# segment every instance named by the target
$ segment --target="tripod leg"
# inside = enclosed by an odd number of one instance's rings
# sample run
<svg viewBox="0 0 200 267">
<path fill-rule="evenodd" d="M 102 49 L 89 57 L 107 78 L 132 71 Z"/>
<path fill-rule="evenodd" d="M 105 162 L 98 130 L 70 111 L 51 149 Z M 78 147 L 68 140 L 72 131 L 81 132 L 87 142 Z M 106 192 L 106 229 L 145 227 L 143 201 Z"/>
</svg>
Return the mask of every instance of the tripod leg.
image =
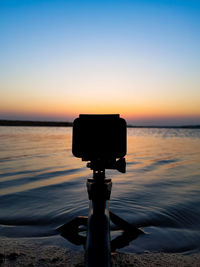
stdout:
<svg viewBox="0 0 200 267">
<path fill-rule="evenodd" d="M 79 227 L 83 225 L 83 226 L 87 226 L 88 217 L 84 216 L 79 216 L 77 217 L 71 221 L 65 224 L 58 228 L 57 229 L 64 238 L 65 238 L 72 243 L 76 245 L 85 245 L 86 241 L 86 237 L 82 236 L 78 234 L 79 232 Z"/>
<path fill-rule="evenodd" d="M 140 229 L 130 224 L 115 214 L 110 211 L 110 219 L 115 225 L 119 226 L 122 230 L 127 231 L 131 231 L 129 232 L 133 233 L 138 236 L 140 234 L 144 234 L 144 232 Z"/>
<path fill-rule="evenodd" d="M 125 246 L 129 245 L 129 243 L 137 238 L 140 234 L 144 234 L 144 232 L 136 227 L 130 224 L 115 214 L 111 212 L 110 213 L 110 218 L 113 223 L 118 226 L 124 231 L 122 234 L 111 241 L 111 251 L 113 252 L 117 249 L 125 247 Z"/>
</svg>

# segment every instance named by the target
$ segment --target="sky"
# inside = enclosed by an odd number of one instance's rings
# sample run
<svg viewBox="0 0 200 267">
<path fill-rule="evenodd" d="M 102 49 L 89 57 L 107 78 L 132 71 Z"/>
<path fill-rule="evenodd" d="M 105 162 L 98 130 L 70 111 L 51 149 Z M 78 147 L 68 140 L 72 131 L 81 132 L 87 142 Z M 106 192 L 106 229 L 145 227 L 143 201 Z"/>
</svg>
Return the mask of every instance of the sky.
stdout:
<svg viewBox="0 0 200 267">
<path fill-rule="evenodd" d="M 119 114 L 133 124 L 148 125 L 200 124 L 200 1 L 196 0 L 117 0 L 113 1 L 61 0 L 0 0 L 0 119 L 19 119 L 71 121 L 81 113 L 112 113 Z"/>
</svg>

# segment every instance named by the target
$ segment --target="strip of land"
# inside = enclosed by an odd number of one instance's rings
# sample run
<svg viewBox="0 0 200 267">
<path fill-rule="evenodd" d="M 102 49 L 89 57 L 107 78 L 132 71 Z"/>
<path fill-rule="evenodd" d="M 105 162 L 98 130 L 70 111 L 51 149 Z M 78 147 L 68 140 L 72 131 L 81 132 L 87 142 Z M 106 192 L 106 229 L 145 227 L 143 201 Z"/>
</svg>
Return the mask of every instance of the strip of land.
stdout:
<svg viewBox="0 0 200 267">
<path fill-rule="evenodd" d="M 200 125 L 182 125 L 178 126 L 174 125 L 170 126 L 170 125 L 163 126 L 159 125 L 152 125 L 142 126 L 136 125 L 138 126 L 134 125 L 129 125 L 126 127 L 131 128 L 161 128 L 176 129 L 200 129 Z"/>
<path fill-rule="evenodd" d="M 73 125 L 72 122 L 64 122 L 46 121 L 37 121 L 19 120 L 0 120 L 0 126 L 21 126 L 36 127 L 34 126 L 41 127 L 71 127 Z"/>
<path fill-rule="evenodd" d="M 21 126 L 26 127 L 24 126 L 33 127 L 72 127 L 73 125 L 73 123 L 72 122 L 68 122 L 50 121 L 38 121 L 20 120 L 0 120 L 0 126 Z M 175 126 L 171 126 L 165 125 L 167 126 L 155 125 L 145 125 L 147 126 L 139 125 L 132 125 L 128 124 L 127 127 L 130 128 L 170 128 L 168 129 L 172 128 L 193 129 L 200 129 L 200 125 L 187 125 Z"/>
</svg>

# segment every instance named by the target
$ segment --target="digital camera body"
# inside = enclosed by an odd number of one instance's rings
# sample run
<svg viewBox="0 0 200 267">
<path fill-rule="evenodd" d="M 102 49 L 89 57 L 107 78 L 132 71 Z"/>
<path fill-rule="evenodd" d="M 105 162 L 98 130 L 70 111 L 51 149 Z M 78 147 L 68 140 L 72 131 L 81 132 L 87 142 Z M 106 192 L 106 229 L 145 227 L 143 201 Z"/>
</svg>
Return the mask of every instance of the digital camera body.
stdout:
<svg viewBox="0 0 200 267">
<path fill-rule="evenodd" d="M 90 161 L 101 160 L 105 161 L 110 160 L 114 160 L 119 158 L 123 158 L 126 154 L 126 121 L 117 114 L 99 115 L 89 115 L 81 114 L 78 118 L 74 120 L 73 125 L 72 151 L 72 152 L 75 157 L 82 158 L 83 161 Z"/>
</svg>

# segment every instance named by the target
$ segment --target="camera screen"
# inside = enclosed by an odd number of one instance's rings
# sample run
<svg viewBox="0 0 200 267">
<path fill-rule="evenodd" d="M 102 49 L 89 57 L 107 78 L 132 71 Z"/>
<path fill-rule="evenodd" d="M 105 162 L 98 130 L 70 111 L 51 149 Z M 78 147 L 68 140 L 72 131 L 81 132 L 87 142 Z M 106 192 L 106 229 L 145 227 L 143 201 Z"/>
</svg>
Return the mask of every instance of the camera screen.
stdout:
<svg viewBox="0 0 200 267">
<path fill-rule="evenodd" d="M 75 119 L 73 126 L 73 130 L 72 151 L 75 156 L 81 158 L 86 161 L 100 159 L 114 159 L 124 157 L 126 153 L 126 121 L 117 115 L 79 115 L 79 118 Z"/>
</svg>

